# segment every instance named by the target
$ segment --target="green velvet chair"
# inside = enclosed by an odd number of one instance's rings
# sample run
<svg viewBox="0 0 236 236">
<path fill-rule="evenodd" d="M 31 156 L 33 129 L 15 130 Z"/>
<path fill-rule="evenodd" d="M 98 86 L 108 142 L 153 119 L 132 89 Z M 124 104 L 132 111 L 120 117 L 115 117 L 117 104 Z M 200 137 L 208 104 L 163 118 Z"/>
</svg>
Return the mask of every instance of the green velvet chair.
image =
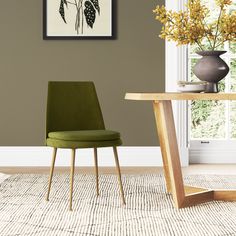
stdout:
<svg viewBox="0 0 236 236">
<path fill-rule="evenodd" d="M 72 210 L 73 183 L 74 179 L 75 151 L 78 148 L 94 148 L 94 156 L 96 179 L 96 185 L 97 195 L 99 195 L 98 166 L 97 155 L 97 148 L 102 147 L 113 147 L 114 154 L 121 194 L 123 205 L 125 201 L 121 177 L 117 149 L 116 147 L 122 144 L 119 133 L 115 131 L 107 130 L 105 128 L 104 122 L 97 95 L 93 82 L 59 82 L 49 82 L 48 87 L 47 115 L 46 126 L 46 145 L 54 148 L 50 173 L 48 191 L 46 199 L 49 200 L 49 196 L 55 163 L 57 150 L 59 148 L 68 148 L 72 150 L 70 181 L 70 200 L 69 209 Z"/>
</svg>

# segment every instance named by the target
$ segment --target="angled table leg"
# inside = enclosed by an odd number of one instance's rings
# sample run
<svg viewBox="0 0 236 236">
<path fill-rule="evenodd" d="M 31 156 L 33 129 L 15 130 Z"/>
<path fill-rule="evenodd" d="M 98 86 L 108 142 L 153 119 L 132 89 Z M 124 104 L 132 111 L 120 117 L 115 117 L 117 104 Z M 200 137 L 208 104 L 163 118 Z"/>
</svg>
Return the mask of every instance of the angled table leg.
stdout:
<svg viewBox="0 0 236 236">
<path fill-rule="evenodd" d="M 168 192 L 170 189 L 173 196 L 175 205 L 178 209 L 181 207 L 184 201 L 185 195 L 183 181 L 181 168 L 179 156 L 178 145 L 177 145 L 175 129 L 171 101 L 156 101 L 153 103 L 156 122 L 161 149 L 165 176 L 167 188 Z"/>
<path fill-rule="evenodd" d="M 164 170 L 165 179 L 166 181 L 167 191 L 171 192 L 172 194 L 175 206 L 177 208 L 185 207 L 204 202 L 209 201 L 214 199 L 214 191 L 201 188 L 199 188 L 184 186 L 181 167 L 180 161 L 177 141 L 174 120 L 171 101 L 169 100 L 163 100 L 159 101 L 154 101 L 153 104 L 154 111 L 160 144 L 162 155 Z M 220 197 L 219 194 L 216 196 Z"/>
</svg>

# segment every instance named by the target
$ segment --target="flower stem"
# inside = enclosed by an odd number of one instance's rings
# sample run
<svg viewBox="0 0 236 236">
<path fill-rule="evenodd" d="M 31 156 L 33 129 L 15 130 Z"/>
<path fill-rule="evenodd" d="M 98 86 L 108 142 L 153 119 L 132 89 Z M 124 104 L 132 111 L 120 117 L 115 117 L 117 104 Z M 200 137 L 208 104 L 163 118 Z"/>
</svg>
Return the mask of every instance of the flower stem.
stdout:
<svg viewBox="0 0 236 236">
<path fill-rule="evenodd" d="M 196 43 L 203 52 L 204 50 L 200 43 L 196 40 L 195 41 Z"/>
<path fill-rule="evenodd" d="M 215 47 L 217 39 L 219 27 L 219 24 L 222 12 L 222 7 L 221 7 L 217 22 L 216 34 L 215 35 L 214 42 L 213 46 L 212 51 L 214 51 L 216 47 Z"/>
<path fill-rule="evenodd" d="M 84 18 L 83 9 L 83 0 L 81 0 L 81 6 L 82 20 L 82 29 L 81 30 L 83 35 L 84 22 Z"/>
<path fill-rule="evenodd" d="M 210 39 L 207 34 L 207 32 L 205 32 L 206 37 L 209 43 L 211 48 L 213 48 L 213 46 Z M 203 19 L 204 23 L 202 23 L 203 27 L 206 26 L 207 29 L 209 30 L 208 26 L 205 20 L 206 19 Z"/>
</svg>

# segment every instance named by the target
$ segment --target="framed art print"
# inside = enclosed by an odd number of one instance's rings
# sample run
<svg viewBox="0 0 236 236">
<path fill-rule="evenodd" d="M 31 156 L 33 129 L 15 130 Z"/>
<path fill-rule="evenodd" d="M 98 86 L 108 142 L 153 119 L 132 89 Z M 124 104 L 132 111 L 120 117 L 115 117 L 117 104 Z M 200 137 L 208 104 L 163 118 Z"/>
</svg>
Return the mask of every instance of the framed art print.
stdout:
<svg viewBox="0 0 236 236">
<path fill-rule="evenodd" d="M 77 39 L 100 38 L 113 38 L 113 0 L 44 0 L 43 5 L 43 39 Z"/>
</svg>

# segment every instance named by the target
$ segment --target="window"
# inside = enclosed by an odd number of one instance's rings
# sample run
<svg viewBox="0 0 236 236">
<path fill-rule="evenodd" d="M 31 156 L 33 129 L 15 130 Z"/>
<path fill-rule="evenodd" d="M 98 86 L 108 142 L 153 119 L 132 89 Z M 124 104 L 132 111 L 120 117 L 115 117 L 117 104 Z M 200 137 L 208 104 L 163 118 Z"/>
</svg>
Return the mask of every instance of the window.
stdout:
<svg viewBox="0 0 236 236">
<path fill-rule="evenodd" d="M 226 101 L 191 101 L 189 105 L 189 129 L 190 149 L 196 150 L 205 149 L 208 147 L 213 148 L 217 148 L 218 141 L 224 141 L 223 146 L 229 148 L 233 148 L 233 144 L 236 148 L 236 102 Z M 226 62 L 230 66 L 230 71 L 226 78 L 219 82 L 219 90 L 222 92 L 236 92 L 236 43 L 225 43 L 220 50 L 227 50 L 227 53 L 221 56 Z M 194 53 L 196 50 L 196 46 L 190 46 L 188 49 L 188 81 L 194 81 L 198 80 L 192 72 L 193 67 L 199 57 L 198 55 Z M 219 13 L 216 9 L 214 0 L 206 1 L 207 0 L 202 0 L 211 10 L 212 18 L 217 18 Z M 229 11 L 236 10 L 236 0 L 233 0 L 233 6 Z M 203 43 L 207 45 L 207 41 Z"/>
<path fill-rule="evenodd" d="M 180 154 L 181 161 L 183 165 L 187 165 L 189 163 L 236 163 L 236 102 L 216 102 L 212 101 L 206 102 L 198 102 L 194 101 L 187 104 L 181 101 L 182 102 L 173 102 L 173 108 Z M 196 47 L 176 47 L 176 44 L 172 42 L 166 42 L 166 92 L 173 92 L 177 91 L 176 80 L 195 80 L 196 78 L 192 73 L 191 69 L 199 57 L 195 52 Z M 236 44 L 225 44 L 224 47 L 228 53 L 223 55 L 223 57 L 230 67 L 230 71 L 227 77 L 220 84 L 220 90 L 227 92 L 236 92 Z M 176 1 L 170 0 L 166 0 L 166 7 L 174 11 L 183 10 L 185 7 L 187 0 L 182 0 Z M 211 13 L 216 13 L 211 17 L 217 17 L 217 13 L 215 10 L 215 0 L 201 0 L 210 5 L 212 9 Z M 230 10 L 236 10 L 236 0 L 233 0 L 234 4 L 233 8 Z"/>
</svg>

